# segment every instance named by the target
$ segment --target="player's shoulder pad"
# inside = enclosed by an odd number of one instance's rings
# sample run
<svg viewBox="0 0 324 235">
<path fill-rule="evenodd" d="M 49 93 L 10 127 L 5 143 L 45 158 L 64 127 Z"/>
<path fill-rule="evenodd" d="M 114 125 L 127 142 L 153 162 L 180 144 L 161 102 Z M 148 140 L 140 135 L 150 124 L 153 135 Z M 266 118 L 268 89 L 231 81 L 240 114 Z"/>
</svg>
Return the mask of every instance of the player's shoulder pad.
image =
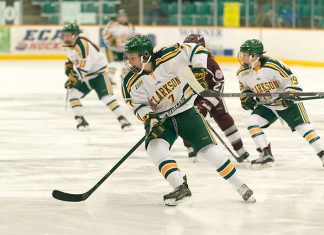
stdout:
<svg viewBox="0 0 324 235">
<path fill-rule="evenodd" d="M 79 54 L 82 58 L 86 58 L 88 56 L 89 52 L 89 42 L 85 39 L 81 37 L 78 37 L 75 44 L 75 49 L 77 50 Z"/>
<path fill-rule="evenodd" d="M 143 74 L 144 73 L 135 73 L 131 71 L 125 76 L 125 77 L 122 82 L 123 89 L 129 93 L 131 89 L 131 88 L 138 80 Z"/>
<path fill-rule="evenodd" d="M 287 77 L 291 75 L 292 73 L 288 66 L 281 61 L 279 60 L 275 60 L 271 58 L 266 58 L 266 60 L 264 66 L 265 67 L 270 68 L 279 72 L 283 77 Z"/>
<path fill-rule="evenodd" d="M 164 47 L 159 51 L 161 54 L 161 56 L 163 56 L 167 54 L 171 53 L 180 49 L 181 49 L 180 44 L 178 43 L 175 44 L 168 47 Z"/>
<path fill-rule="evenodd" d="M 237 71 L 237 75 L 238 77 L 240 73 L 244 71 L 250 69 L 244 66 L 241 66 Z"/>
</svg>

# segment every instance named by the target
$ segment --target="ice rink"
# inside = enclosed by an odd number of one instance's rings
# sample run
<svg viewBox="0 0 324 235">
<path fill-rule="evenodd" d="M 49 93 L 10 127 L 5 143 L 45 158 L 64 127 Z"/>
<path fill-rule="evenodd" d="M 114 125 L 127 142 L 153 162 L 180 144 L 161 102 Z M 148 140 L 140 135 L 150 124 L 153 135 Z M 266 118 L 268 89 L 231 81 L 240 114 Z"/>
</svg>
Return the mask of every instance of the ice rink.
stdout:
<svg viewBox="0 0 324 235">
<path fill-rule="evenodd" d="M 110 234 L 137 234 L 199 235 L 216 234 L 324 234 L 324 169 L 319 159 L 305 140 L 278 121 L 265 131 L 271 143 L 276 163 L 275 167 L 262 170 L 253 170 L 238 166 L 238 171 L 241 176 L 254 191 L 258 203 L 246 204 L 227 182 L 218 176 L 215 169 L 201 159 L 196 163 L 192 163 L 187 157 L 187 151 L 178 139 L 172 150 L 180 168 L 187 174 L 189 185 L 193 195 L 191 199 L 177 207 L 166 207 L 161 197 L 172 190 L 149 160 L 142 146 L 130 157 L 120 167 L 95 193 L 84 202 L 76 203 L 57 201 L 51 195 L 53 188 L 73 193 L 82 193 L 88 190 L 112 168 L 144 134 L 143 126 L 124 104 L 124 109 L 128 118 L 133 124 L 135 131 L 127 133 L 121 132 L 119 123 L 93 92 L 82 101 L 92 130 L 88 132 L 78 132 L 75 128 L 76 124 L 70 109 L 65 112 L 64 61 L 15 61 L 9 62 L 1 61 L 0 119 L 0 234 Z M 291 66 L 305 91 L 324 91 L 324 68 L 316 68 Z M 251 138 L 244 126 L 249 113 L 241 108 L 238 98 L 228 98 L 226 103 L 241 133 L 246 149 L 250 152 L 252 160 L 258 156 Z M 313 126 L 324 139 L 324 99 L 304 102 Z M 225 74 L 225 92 L 238 92 L 238 82 L 235 75 L 238 65 L 220 64 Z M 120 86 L 115 86 L 115 92 L 120 96 Z M 218 131 L 217 125 L 210 119 L 211 125 Z"/>
</svg>

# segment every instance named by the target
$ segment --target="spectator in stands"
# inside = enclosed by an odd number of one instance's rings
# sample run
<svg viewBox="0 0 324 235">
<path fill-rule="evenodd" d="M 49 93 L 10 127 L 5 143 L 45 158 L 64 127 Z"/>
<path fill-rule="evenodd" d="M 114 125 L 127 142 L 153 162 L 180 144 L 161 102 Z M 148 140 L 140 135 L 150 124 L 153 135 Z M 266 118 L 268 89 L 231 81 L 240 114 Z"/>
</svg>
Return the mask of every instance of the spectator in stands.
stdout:
<svg viewBox="0 0 324 235">
<path fill-rule="evenodd" d="M 147 18 L 147 24 L 154 25 L 166 24 L 165 23 L 167 15 L 161 8 L 160 3 L 156 1 L 153 1 L 152 4 L 152 6 Z"/>
</svg>

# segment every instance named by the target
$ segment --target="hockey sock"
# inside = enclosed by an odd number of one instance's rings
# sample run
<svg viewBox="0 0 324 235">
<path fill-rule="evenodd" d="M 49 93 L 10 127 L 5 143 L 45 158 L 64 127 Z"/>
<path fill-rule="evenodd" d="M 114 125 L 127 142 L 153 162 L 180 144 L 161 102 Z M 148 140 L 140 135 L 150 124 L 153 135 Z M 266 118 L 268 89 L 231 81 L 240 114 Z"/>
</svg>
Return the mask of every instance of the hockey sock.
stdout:
<svg viewBox="0 0 324 235">
<path fill-rule="evenodd" d="M 324 149 L 321 142 L 320 141 L 319 142 L 320 138 L 309 123 L 304 123 L 295 127 L 296 131 L 305 138 L 306 141 L 308 141 L 310 145 L 314 148 L 315 152 L 318 153 L 322 151 Z"/>
<path fill-rule="evenodd" d="M 241 187 L 243 183 L 242 182 L 235 173 L 236 173 L 236 169 L 234 165 L 228 158 L 226 153 L 219 146 L 214 144 L 210 144 L 199 151 L 198 154 L 203 157 L 211 164 L 215 167 L 217 171 L 220 175 L 222 177 L 226 180 L 236 189 L 240 188 Z"/>
<path fill-rule="evenodd" d="M 224 114 L 219 116 L 215 116 L 213 117 L 216 122 L 220 128 L 224 133 L 227 138 L 230 142 L 233 147 L 233 149 L 237 151 L 243 147 L 243 145 L 240 134 L 236 126 L 232 117 L 227 113 Z"/>
<path fill-rule="evenodd" d="M 261 149 L 262 149 L 268 146 L 269 142 L 268 142 L 264 133 L 260 127 L 261 126 L 255 125 L 250 125 L 252 126 L 248 126 L 248 128 L 247 128 L 255 144 Z"/>
<path fill-rule="evenodd" d="M 84 115 L 83 111 L 83 107 L 80 101 L 80 99 L 74 98 L 70 99 L 69 98 L 69 103 L 72 109 L 72 110 L 76 116 L 82 116 Z"/>
<path fill-rule="evenodd" d="M 173 188 L 174 189 L 183 183 L 183 179 L 179 169 L 175 160 L 170 160 L 165 160 L 159 164 L 159 170 L 164 177 Z"/>
<path fill-rule="evenodd" d="M 114 114 L 117 117 L 121 116 L 122 114 L 120 106 L 117 100 L 112 96 L 105 96 L 101 98 L 103 99 L 102 100 L 106 105 Z"/>
</svg>

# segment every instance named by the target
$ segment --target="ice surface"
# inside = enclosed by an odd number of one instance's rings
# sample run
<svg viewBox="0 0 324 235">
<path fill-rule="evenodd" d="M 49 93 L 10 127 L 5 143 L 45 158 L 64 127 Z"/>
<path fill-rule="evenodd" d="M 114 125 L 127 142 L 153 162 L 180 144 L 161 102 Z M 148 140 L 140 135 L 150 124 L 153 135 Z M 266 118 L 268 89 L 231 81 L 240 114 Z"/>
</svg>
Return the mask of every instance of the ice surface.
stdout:
<svg viewBox="0 0 324 235">
<path fill-rule="evenodd" d="M 231 186 L 218 176 L 213 168 L 201 159 L 195 164 L 186 157 L 187 151 L 178 140 L 171 151 L 187 176 L 194 197 L 178 207 L 165 207 L 161 197 L 172 190 L 149 160 L 142 146 L 85 202 L 75 203 L 57 201 L 51 197 L 52 190 L 57 189 L 73 193 L 82 193 L 92 187 L 144 134 L 142 124 L 137 121 L 130 110 L 124 106 L 127 116 L 133 123 L 135 131 L 131 133 L 121 133 L 118 122 L 96 96 L 93 92 L 83 100 L 87 118 L 93 131 L 88 132 L 79 132 L 75 130 L 75 122 L 71 110 L 64 112 L 65 102 L 63 61 L 17 61 L 7 62 L 1 61 L 0 119 L 0 234 L 173 234 L 313 234 L 323 234 L 324 224 L 324 170 L 320 161 L 306 141 L 278 122 L 265 131 L 271 143 L 276 162 L 276 167 L 264 170 L 238 169 L 240 175 L 255 192 L 257 204 L 244 204 Z M 238 98 L 228 98 L 226 103 L 240 130 L 247 149 L 255 159 L 258 153 L 244 126 L 249 113 L 241 108 Z M 305 91 L 324 91 L 324 68 L 312 68 L 294 67 Z M 324 137 L 324 100 L 304 102 L 314 128 Z M 238 85 L 235 76 L 237 65 L 221 64 L 226 77 L 226 92 L 238 92 Z M 210 119 L 213 128 L 219 130 L 215 123 Z M 115 86 L 115 90 L 119 96 L 120 88 Z"/>
</svg>

